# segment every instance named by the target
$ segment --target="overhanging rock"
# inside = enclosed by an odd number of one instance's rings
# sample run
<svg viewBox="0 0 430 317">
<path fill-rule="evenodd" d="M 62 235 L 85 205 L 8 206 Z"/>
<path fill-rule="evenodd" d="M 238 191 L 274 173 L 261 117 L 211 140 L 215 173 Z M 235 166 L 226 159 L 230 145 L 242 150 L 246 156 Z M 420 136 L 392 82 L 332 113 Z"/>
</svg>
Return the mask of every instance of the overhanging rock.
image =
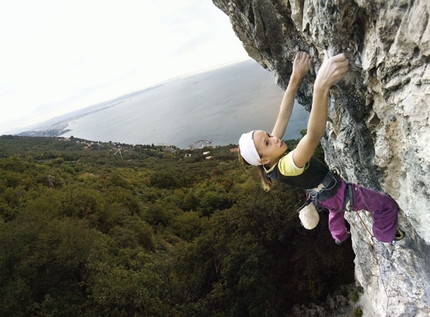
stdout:
<svg viewBox="0 0 430 317">
<path fill-rule="evenodd" d="M 278 84 L 285 88 L 288 82 L 295 53 L 299 50 L 308 51 L 314 58 L 314 67 L 301 84 L 297 99 L 307 110 L 311 106 L 313 82 L 325 49 L 332 54 L 345 52 L 350 60 L 350 71 L 346 78 L 332 89 L 326 135 L 322 141 L 328 165 L 339 167 L 344 178 L 371 188 L 389 193 L 398 203 L 401 209 L 400 224 L 407 234 L 407 238 L 393 247 L 389 245 L 373 241 L 365 227 L 371 228 L 371 218 L 364 212 L 348 214 L 347 219 L 351 225 L 353 245 L 356 256 L 356 280 L 363 288 L 365 293 L 362 298 L 364 316 L 428 316 L 430 312 L 430 190 L 430 118 L 430 3 L 426 0 L 409 1 L 385 0 L 330 0 L 320 1 L 290 0 L 213 0 L 214 4 L 229 16 L 234 31 L 251 57 L 275 74 Z"/>
</svg>

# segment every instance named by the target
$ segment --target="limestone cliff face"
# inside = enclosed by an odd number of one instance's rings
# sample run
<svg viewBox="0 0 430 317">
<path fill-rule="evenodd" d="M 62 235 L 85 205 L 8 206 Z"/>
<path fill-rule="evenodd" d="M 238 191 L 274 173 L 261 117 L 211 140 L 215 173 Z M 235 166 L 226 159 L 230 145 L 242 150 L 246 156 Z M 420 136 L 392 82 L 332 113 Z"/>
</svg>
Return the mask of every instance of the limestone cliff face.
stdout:
<svg viewBox="0 0 430 317">
<path fill-rule="evenodd" d="M 426 0 L 323 0 L 213 0 L 214 4 L 229 16 L 233 28 L 250 56 L 274 73 L 280 86 L 286 87 L 291 71 L 293 59 L 297 50 L 307 51 L 313 56 L 315 66 L 301 84 L 297 100 L 308 109 L 311 105 L 313 82 L 322 59 L 324 48 L 333 55 L 345 51 L 350 61 L 350 71 L 346 78 L 331 90 L 329 120 L 322 144 L 326 152 L 326 160 L 329 165 L 338 167 L 345 179 L 388 193 L 397 201 L 400 207 L 400 225 L 407 233 L 407 238 L 393 246 L 372 239 L 366 227 L 371 231 L 372 221 L 366 212 L 353 213 L 346 216 L 350 224 L 354 249 L 356 256 L 356 281 L 365 289 L 361 300 L 365 316 L 430 316 L 430 110 L 430 3 Z"/>
</svg>

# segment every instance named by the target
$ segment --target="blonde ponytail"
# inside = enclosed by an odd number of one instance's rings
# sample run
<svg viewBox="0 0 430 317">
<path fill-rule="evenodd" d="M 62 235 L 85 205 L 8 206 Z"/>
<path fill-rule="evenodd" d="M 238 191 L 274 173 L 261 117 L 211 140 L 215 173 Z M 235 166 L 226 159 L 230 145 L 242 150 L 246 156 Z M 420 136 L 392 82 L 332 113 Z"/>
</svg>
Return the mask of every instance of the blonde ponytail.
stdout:
<svg viewBox="0 0 430 317">
<path fill-rule="evenodd" d="M 258 165 L 257 167 L 261 179 L 261 183 L 263 188 L 265 191 L 269 191 L 270 190 L 273 183 L 271 178 L 268 177 L 264 168 L 263 165 Z M 242 165 L 246 167 L 250 167 L 254 165 L 250 165 L 240 154 L 240 151 L 238 151 L 238 155 L 239 161 Z"/>
</svg>

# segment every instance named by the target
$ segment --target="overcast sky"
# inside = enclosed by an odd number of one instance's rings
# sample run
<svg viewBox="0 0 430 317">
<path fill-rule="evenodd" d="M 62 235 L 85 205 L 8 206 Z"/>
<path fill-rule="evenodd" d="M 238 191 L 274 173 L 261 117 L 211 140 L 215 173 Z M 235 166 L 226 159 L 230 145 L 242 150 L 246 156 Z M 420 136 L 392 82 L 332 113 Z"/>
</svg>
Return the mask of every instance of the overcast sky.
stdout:
<svg viewBox="0 0 430 317">
<path fill-rule="evenodd" d="M 249 58 L 232 30 L 228 17 L 208 0 L 5 0 L 0 0 L 0 37 L 1 41 L 0 56 L 0 135 L 65 113 L 134 92 L 170 78 L 192 73 L 231 62 Z"/>
</svg>

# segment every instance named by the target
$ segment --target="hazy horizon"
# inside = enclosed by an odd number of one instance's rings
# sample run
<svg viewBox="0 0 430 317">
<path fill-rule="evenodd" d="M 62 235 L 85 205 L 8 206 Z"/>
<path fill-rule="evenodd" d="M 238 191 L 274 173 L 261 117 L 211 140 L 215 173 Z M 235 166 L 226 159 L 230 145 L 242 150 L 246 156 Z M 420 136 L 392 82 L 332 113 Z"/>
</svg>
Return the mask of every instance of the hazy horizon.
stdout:
<svg viewBox="0 0 430 317">
<path fill-rule="evenodd" d="M 198 139 L 211 139 L 213 145 L 236 144 L 241 133 L 254 129 L 272 130 L 284 92 L 276 83 L 274 76 L 254 61 L 248 60 L 170 81 L 121 97 L 70 113 L 68 125 L 64 130 L 72 130 L 61 135 L 65 137 L 72 136 L 89 140 L 107 142 L 111 141 L 132 144 L 160 144 L 173 145 L 184 148 Z M 302 129 L 306 128 L 308 112 L 296 103 L 285 138 L 298 138 Z M 104 109 L 79 117 L 79 113 L 102 108 Z M 52 125 L 55 120 L 46 120 Z M 60 118 L 67 118 L 67 114 Z"/>
</svg>

